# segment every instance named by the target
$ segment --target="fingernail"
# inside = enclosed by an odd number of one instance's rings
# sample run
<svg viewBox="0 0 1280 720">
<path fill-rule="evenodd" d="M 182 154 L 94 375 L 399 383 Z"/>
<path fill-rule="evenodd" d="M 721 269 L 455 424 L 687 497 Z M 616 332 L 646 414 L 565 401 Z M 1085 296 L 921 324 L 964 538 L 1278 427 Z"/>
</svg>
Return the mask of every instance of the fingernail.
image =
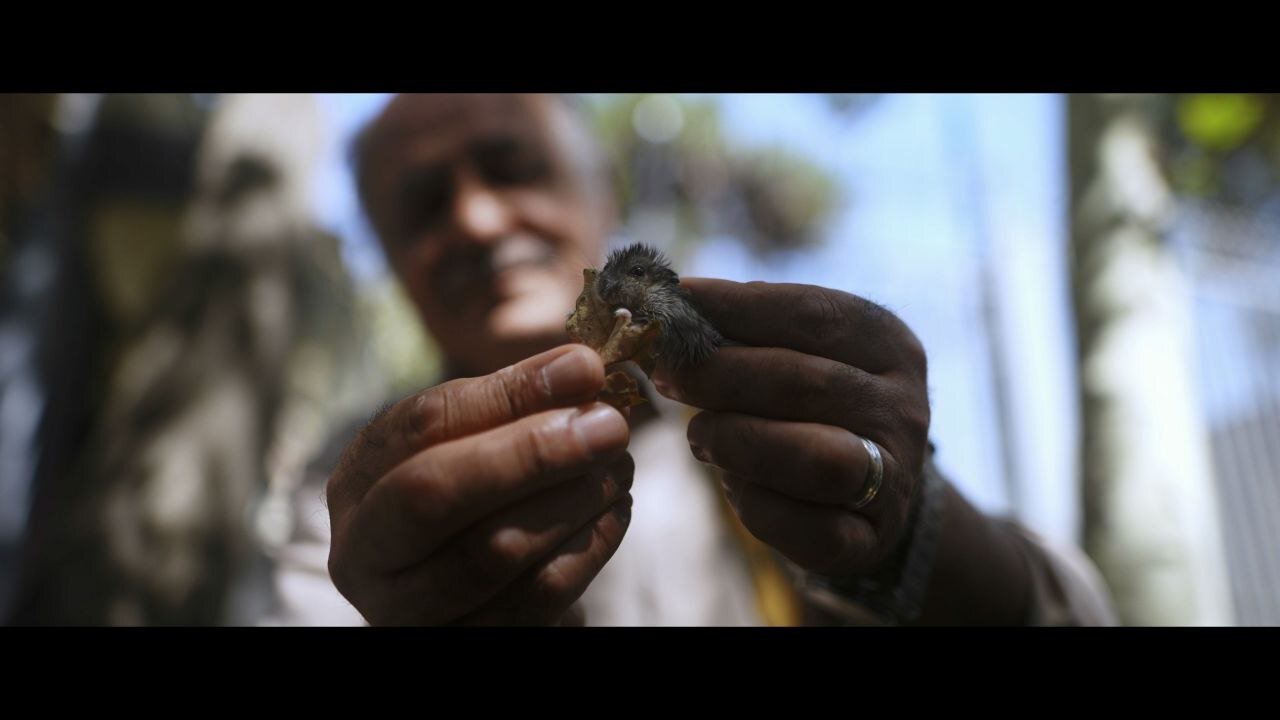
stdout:
<svg viewBox="0 0 1280 720">
<path fill-rule="evenodd" d="M 625 525 L 629 523 L 631 517 L 633 501 L 632 497 L 629 495 L 615 504 L 615 512 L 620 521 Z"/>
<path fill-rule="evenodd" d="M 591 381 L 594 375 L 591 370 L 589 361 L 585 353 L 576 350 L 564 354 L 542 368 L 541 372 L 544 383 L 553 400 L 562 400 L 586 396 L 594 390 Z"/>
<path fill-rule="evenodd" d="M 607 405 L 597 404 L 591 409 L 576 416 L 571 421 L 571 426 L 582 442 L 593 454 L 617 448 L 625 444 L 628 436 L 627 423 L 617 411 Z"/>
<path fill-rule="evenodd" d="M 722 479 L 721 482 L 722 488 L 727 499 L 731 505 L 736 505 L 736 493 L 733 487 L 727 482 Z"/>
<path fill-rule="evenodd" d="M 683 397 L 678 388 L 671 384 L 660 379 L 653 379 L 653 383 L 656 390 L 663 395 L 673 400 L 682 401 Z"/>
</svg>

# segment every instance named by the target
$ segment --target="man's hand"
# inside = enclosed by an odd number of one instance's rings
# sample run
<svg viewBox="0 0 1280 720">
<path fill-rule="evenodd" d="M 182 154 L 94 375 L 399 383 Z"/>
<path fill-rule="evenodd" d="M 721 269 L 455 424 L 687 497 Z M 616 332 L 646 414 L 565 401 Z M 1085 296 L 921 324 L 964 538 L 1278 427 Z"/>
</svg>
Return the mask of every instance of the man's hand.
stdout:
<svg viewBox="0 0 1280 720">
<path fill-rule="evenodd" d="M 685 278 L 696 305 L 723 335 L 745 346 L 723 346 L 703 365 L 676 373 L 663 367 L 654 382 L 665 395 L 705 410 L 689 423 L 688 438 L 694 456 L 721 469 L 726 495 L 746 528 L 802 567 L 835 577 L 869 572 L 890 553 L 903 534 L 911 503 L 921 482 L 929 425 L 925 354 L 914 334 L 892 313 L 857 296 L 813 286 Z M 869 457 L 858 436 L 874 441 L 882 449 L 884 481 L 877 497 L 860 510 L 851 507 L 865 492 Z"/>
<path fill-rule="evenodd" d="M 407 397 L 373 419 L 346 449 L 326 488 L 333 532 L 328 569 L 336 586 L 372 624 L 538 624 L 559 622 L 618 547 L 630 519 L 633 462 L 625 449 L 630 437 L 626 421 L 615 409 L 592 401 L 603 386 L 604 372 L 599 357 L 585 346 L 562 346 L 485 377 L 454 380 Z"/>
</svg>

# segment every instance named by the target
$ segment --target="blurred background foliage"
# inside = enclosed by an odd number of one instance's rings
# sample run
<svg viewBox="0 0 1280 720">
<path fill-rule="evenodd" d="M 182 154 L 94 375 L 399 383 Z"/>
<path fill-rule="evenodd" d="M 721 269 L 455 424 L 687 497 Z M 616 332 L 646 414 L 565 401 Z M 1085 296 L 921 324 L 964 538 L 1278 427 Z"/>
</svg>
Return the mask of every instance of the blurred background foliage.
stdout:
<svg viewBox="0 0 1280 720">
<path fill-rule="evenodd" d="M 1252 94 L 1184 94 L 1165 97 L 1158 107 L 1164 116 L 1162 124 L 1168 144 L 1170 178 L 1176 190 L 1187 195 L 1238 207 L 1245 207 L 1276 199 L 1277 181 L 1280 177 L 1280 96 Z"/>
<path fill-rule="evenodd" d="M 666 247 L 678 258 L 688 257 L 690 244 L 713 234 L 735 237 L 757 253 L 812 246 L 822 239 L 823 224 L 828 220 L 841 192 L 835 178 L 811 161 L 784 147 L 742 147 L 726 139 L 718 104 L 714 98 L 635 94 L 587 97 L 588 117 L 613 164 L 624 223 L 646 213 L 666 213 L 674 220 L 675 238 L 663 231 L 642 239 Z M 842 112 L 851 115 L 868 104 L 841 96 L 830 102 Z M 644 235 L 647 229 L 632 226 L 632 233 Z"/>
</svg>

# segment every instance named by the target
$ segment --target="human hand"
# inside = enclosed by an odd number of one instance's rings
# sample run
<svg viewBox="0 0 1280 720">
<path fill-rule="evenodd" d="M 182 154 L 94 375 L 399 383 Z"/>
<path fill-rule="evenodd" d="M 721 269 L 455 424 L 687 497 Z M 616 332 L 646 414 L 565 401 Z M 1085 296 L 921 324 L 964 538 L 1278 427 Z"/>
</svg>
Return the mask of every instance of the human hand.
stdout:
<svg viewBox="0 0 1280 720">
<path fill-rule="evenodd" d="M 889 311 L 856 296 L 815 286 L 687 278 L 682 281 L 699 309 L 724 336 L 743 345 L 723 346 L 705 363 L 678 371 L 663 366 L 655 375 L 655 386 L 666 396 L 703 409 L 688 425 L 688 439 L 694 456 L 721 469 L 726 495 L 745 528 L 802 567 L 829 576 L 854 576 L 870 572 L 894 550 L 904 531 L 922 479 L 930 418 L 924 349 L 909 328 Z M 883 478 L 878 494 L 862 508 L 852 507 L 863 497 L 868 480 L 869 454 L 859 438 L 871 439 L 882 450 Z"/>
<path fill-rule="evenodd" d="M 604 372 L 599 357 L 586 346 L 562 346 L 484 377 L 454 380 L 407 397 L 376 416 L 348 446 L 326 486 L 332 531 L 329 570 L 336 587 L 373 624 L 549 624 L 574 619 L 569 609 L 616 550 L 629 523 L 634 465 L 626 449 L 630 434 L 624 417 L 611 407 L 592 401 L 603 386 Z"/>
</svg>

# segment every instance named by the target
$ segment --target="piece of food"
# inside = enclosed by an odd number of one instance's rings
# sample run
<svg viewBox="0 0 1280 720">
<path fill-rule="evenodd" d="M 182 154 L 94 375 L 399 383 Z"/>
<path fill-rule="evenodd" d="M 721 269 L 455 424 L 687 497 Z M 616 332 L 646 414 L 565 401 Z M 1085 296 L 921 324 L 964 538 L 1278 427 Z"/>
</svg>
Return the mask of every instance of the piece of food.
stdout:
<svg viewBox="0 0 1280 720">
<path fill-rule="evenodd" d="M 656 365 L 662 323 L 652 320 L 642 324 L 634 323 L 632 313 L 623 307 L 614 312 L 600 297 L 597 290 L 597 270 L 584 268 L 584 286 L 573 313 L 567 319 L 566 328 L 571 339 L 589 346 L 599 353 L 608 373 L 600 400 L 619 409 L 644 402 L 645 398 L 640 394 L 635 380 L 620 370 L 609 373 L 610 367 L 628 361 L 635 362 L 648 377 Z"/>
<path fill-rule="evenodd" d="M 707 360 L 725 341 L 714 327 L 702 316 L 686 290 L 681 287 L 678 274 L 674 271 L 669 260 L 655 248 L 638 243 L 613 251 L 603 269 L 595 279 L 596 294 L 609 310 L 630 312 L 633 325 L 642 326 L 656 322 L 661 326 L 661 337 L 655 346 L 664 365 L 674 369 L 696 366 Z"/>
</svg>

